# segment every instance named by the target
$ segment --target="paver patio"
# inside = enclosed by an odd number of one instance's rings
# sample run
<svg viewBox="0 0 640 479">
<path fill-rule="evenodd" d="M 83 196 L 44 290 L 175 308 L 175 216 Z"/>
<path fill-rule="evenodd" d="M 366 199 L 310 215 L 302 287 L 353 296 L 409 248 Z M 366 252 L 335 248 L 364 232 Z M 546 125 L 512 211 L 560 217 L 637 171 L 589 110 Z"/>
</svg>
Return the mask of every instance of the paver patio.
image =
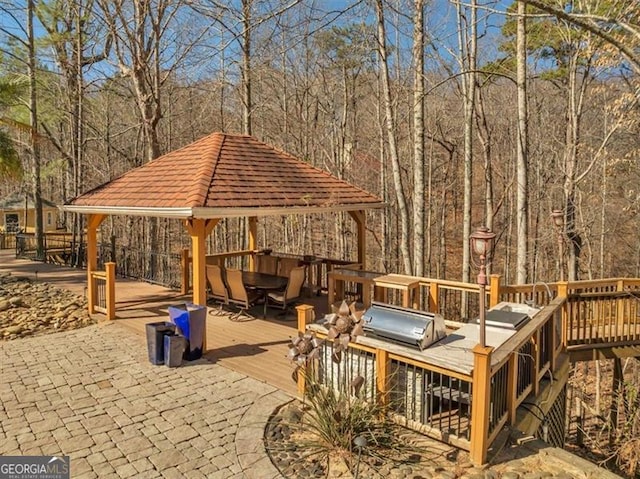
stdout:
<svg viewBox="0 0 640 479">
<path fill-rule="evenodd" d="M 280 477 L 265 453 L 262 441 L 263 427 L 274 408 L 290 399 L 288 395 L 272 386 L 203 359 L 187 363 L 178 369 L 152 365 L 148 362 L 144 338 L 114 321 L 73 331 L 0 343 L 0 455 L 70 455 L 72 478 L 181 478 L 269 478 Z"/>
</svg>

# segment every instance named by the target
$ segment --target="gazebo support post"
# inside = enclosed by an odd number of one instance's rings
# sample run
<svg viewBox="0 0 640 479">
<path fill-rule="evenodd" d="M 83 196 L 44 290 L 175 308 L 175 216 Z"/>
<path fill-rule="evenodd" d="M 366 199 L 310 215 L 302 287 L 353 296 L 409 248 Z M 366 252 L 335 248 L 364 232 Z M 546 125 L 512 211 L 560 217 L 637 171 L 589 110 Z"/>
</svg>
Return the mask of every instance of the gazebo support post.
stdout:
<svg viewBox="0 0 640 479">
<path fill-rule="evenodd" d="M 93 272 L 97 270 L 97 229 L 105 218 L 105 215 L 95 214 L 90 214 L 87 218 L 87 228 L 86 232 L 87 236 L 87 288 L 88 310 L 89 314 L 95 313 L 95 307 L 97 300 L 97 291 L 95 286 L 95 282 L 93 278 Z"/>
<path fill-rule="evenodd" d="M 196 218 L 185 220 L 185 226 L 192 240 L 192 270 L 193 276 L 192 280 L 193 290 L 193 303 L 202 306 L 206 307 L 207 303 L 206 264 L 206 239 L 219 221 L 219 219 L 210 219 L 208 220 Z M 203 333 L 203 353 L 207 349 L 206 326 Z"/>
<path fill-rule="evenodd" d="M 207 289 L 206 280 L 206 239 L 213 229 L 219 220 L 215 219 L 206 220 L 204 219 L 197 218 L 188 220 L 184 223 L 192 241 L 192 267 L 193 303 L 202 306 L 206 306 L 207 302 L 206 289 Z"/>
<path fill-rule="evenodd" d="M 257 217 L 253 216 L 248 218 L 248 227 L 249 231 L 248 240 L 248 249 L 251 251 L 255 251 L 257 248 Z M 256 264 L 255 259 L 255 255 L 251 254 L 249 257 L 249 271 L 255 271 Z"/>
<path fill-rule="evenodd" d="M 353 218 L 356 223 L 357 227 L 357 235 L 358 257 L 358 263 L 360 263 L 362 269 L 366 269 L 366 223 L 366 216 L 364 210 L 358 210 L 356 211 L 349 211 L 350 216 Z"/>
</svg>

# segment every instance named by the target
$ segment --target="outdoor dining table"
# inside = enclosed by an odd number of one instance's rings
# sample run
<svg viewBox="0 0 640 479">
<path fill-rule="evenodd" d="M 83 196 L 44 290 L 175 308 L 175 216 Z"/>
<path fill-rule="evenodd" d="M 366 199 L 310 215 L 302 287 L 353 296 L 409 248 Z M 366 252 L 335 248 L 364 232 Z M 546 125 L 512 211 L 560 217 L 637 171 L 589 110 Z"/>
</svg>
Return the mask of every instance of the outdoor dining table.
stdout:
<svg viewBox="0 0 640 479">
<path fill-rule="evenodd" d="M 258 290 L 267 291 L 283 289 L 287 283 L 287 278 L 271 274 L 252 271 L 242 271 L 242 280 L 246 287 L 253 288 Z"/>
<path fill-rule="evenodd" d="M 267 295 L 269 291 L 281 290 L 285 288 L 288 280 L 287 278 L 271 274 L 252 271 L 242 271 L 242 279 L 245 287 L 257 290 L 262 294 L 264 302 L 263 313 L 263 318 L 266 317 L 267 301 Z"/>
</svg>

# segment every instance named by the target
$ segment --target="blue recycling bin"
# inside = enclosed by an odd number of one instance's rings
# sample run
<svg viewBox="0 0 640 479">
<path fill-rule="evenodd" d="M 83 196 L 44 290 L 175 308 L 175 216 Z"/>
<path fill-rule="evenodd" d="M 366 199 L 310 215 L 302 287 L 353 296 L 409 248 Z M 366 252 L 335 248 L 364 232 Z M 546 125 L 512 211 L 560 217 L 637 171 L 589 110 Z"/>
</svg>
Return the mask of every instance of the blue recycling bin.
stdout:
<svg viewBox="0 0 640 479">
<path fill-rule="evenodd" d="M 146 335 L 149 361 L 155 365 L 159 365 L 164 364 L 165 360 L 164 353 L 164 338 L 168 335 L 174 335 L 176 327 L 172 322 L 160 322 L 150 323 L 146 324 Z"/>
<path fill-rule="evenodd" d="M 192 303 L 186 303 L 182 305 L 170 306 L 168 309 L 170 319 L 176 326 L 177 332 L 186 338 L 187 344 L 184 354 L 184 360 L 194 360 L 202 357 L 203 349 L 203 345 L 206 323 L 207 307 L 196 305 Z"/>
</svg>

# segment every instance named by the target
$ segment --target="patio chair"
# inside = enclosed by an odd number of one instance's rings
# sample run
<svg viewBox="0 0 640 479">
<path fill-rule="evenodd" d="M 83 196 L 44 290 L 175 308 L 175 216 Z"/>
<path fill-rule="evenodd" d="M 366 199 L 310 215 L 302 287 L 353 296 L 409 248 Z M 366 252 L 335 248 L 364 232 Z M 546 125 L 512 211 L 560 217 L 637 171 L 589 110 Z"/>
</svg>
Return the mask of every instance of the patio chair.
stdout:
<svg viewBox="0 0 640 479">
<path fill-rule="evenodd" d="M 277 274 L 278 266 L 278 257 L 269 255 L 256 255 L 257 267 L 257 271 L 261 273 L 265 273 L 275 275 Z"/>
<path fill-rule="evenodd" d="M 277 275 L 283 277 L 290 277 L 290 272 L 295 268 L 300 266 L 300 260 L 297 258 L 293 258 L 281 257 L 278 262 L 278 270 Z"/>
<path fill-rule="evenodd" d="M 228 302 L 240 306 L 240 309 L 238 313 L 233 319 L 237 319 L 260 299 L 262 295 L 259 291 L 251 290 L 247 291 L 242 279 L 242 271 L 237 269 L 226 269 L 226 275 L 227 283 L 229 290 L 229 295 Z"/>
<path fill-rule="evenodd" d="M 206 275 L 210 290 L 209 298 L 219 303 L 221 311 L 223 306 L 229 304 L 229 297 L 227 287 L 224 281 L 223 274 L 223 270 L 219 265 L 211 264 L 206 266 Z"/>
<path fill-rule="evenodd" d="M 301 296 L 302 287 L 305 280 L 305 266 L 297 266 L 290 271 L 287 285 L 283 293 L 278 292 L 268 293 L 266 300 L 265 308 L 271 304 L 281 309 L 286 312 L 289 306 L 293 305 Z"/>
</svg>

